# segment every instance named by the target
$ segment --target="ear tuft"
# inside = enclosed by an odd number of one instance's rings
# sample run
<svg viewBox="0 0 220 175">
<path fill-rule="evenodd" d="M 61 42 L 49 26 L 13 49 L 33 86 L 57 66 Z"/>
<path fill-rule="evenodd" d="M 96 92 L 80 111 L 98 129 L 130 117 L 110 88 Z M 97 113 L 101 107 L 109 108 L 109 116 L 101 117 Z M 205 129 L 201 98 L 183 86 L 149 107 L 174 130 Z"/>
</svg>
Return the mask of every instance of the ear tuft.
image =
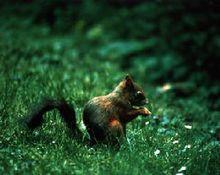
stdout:
<svg viewBox="0 0 220 175">
<path fill-rule="evenodd" d="M 131 77 L 128 73 L 125 78 L 125 80 L 131 79 Z"/>
<path fill-rule="evenodd" d="M 128 73 L 125 78 L 126 87 L 130 87 L 133 86 L 133 81 L 130 75 Z"/>
</svg>

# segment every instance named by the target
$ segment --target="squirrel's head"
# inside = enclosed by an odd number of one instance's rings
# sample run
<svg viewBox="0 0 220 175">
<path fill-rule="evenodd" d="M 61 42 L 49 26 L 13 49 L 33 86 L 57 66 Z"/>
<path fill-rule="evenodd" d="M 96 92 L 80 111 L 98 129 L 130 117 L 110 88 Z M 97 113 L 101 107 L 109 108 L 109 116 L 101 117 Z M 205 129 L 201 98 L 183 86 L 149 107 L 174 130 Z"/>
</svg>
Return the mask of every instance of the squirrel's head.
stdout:
<svg viewBox="0 0 220 175">
<path fill-rule="evenodd" d="M 143 89 L 133 81 L 130 75 L 127 75 L 119 84 L 116 88 L 115 91 L 119 92 L 123 97 L 124 98 L 128 100 L 130 104 L 134 107 L 139 107 L 144 106 L 147 102 L 148 104 L 148 100 L 145 96 Z"/>
</svg>

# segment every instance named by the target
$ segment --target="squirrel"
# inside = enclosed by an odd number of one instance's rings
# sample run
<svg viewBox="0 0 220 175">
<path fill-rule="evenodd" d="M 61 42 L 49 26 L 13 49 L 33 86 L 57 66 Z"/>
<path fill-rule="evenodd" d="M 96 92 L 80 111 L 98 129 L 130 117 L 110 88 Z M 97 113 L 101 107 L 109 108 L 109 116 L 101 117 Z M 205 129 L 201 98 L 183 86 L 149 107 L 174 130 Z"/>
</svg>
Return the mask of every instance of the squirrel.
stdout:
<svg viewBox="0 0 220 175">
<path fill-rule="evenodd" d="M 135 83 L 132 79 L 130 75 L 127 75 L 117 86 L 112 92 L 104 96 L 95 97 L 88 101 L 85 105 L 83 112 L 83 122 L 89 135 L 89 140 L 92 145 L 98 143 L 104 143 L 112 145 L 120 144 L 122 140 L 126 137 L 126 125 L 134 119 L 139 115 L 146 116 L 150 115 L 152 113 L 144 106 L 148 101 L 145 95 L 143 89 Z M 59 100 L 46 100 L 30 115 L 28 120 L 27 125 L 29 129 L 34 129 L 42 125 L 43 121 L 43 117 L 45 113 L 54 109 L 58 109 L 61 115 L 67 126 L 72 132 L 76 136 L 82 134 L 80 130 L 77 126 L 76 117 L 74 108 L 63 99 Z"/>
</svg>

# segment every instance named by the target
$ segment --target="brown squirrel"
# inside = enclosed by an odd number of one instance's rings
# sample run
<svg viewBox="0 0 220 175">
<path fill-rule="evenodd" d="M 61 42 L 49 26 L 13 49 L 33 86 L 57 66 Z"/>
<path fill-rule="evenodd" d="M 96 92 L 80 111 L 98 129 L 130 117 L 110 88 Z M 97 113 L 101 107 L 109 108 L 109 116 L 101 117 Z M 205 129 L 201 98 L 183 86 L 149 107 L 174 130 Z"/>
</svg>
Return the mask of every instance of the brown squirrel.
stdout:
<svg viewBox="0 0 220 175">
<path fill-rule="evenodd" d="M 145 95 L 141 87 L 134 83 L 131 77 L 127 75 L 112 92 L 104 96 L 96 97 L 87 102 L 84 108 L 83 115 L 83 121 L 86 127 L 88 133 L 90 137 L 89 139 L 91 144 L 99 143 L 116 144 L 120 143 L 122 139 L 126 136 L 126 124 L 134 119 L 139 115 L 146 116 L 152 114 L 147 108 L 143 107 L 147 102 Z M 31 129 L 35 129 L 43 123 L 43 116 L 46 112 L 54 109 L 58 109 L 62 117 L 66 123 L 68 127 L 75 135 L 79 135 L 80 131 L 76 124 L 76 120 L 74 108 L 63 99 L 61 100 L 48 100 L 44 101 L 40 107 L 31 114 L 29 119 L 26 125 Z"/>
</svg>

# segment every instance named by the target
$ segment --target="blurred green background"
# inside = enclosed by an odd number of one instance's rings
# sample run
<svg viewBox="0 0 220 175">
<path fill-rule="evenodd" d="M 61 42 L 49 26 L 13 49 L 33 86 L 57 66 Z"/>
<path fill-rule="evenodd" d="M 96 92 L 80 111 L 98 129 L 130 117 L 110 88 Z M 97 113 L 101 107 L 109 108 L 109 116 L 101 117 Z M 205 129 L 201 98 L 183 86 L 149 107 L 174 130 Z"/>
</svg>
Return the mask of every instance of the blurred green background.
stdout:
<svg viewBox="0 0 220 175">
<path fill-rule="evenodd" d="M 106 1 L 90 0 L 9 0 L 0 2 L 0 114 L 0 171 L 4 174 L 54 173 L 83 174 L 147 174 L 219 174 L 220 152 L 219 142 L 220 138 L 220 84 L 219 80 L 220 60 L 220 35 L 219 31 L 220 3 L 216 0 L 181 0 L 177 1 L 167 0 L 110 0 Z M 30 134 L 21 126 L 23 118 L 33 106 L 46 96 L 53 97 L 63 96 L 74 104 L 80 124 L 83 105 L 92 97 L 109 93 L 113 88 L 128 72 L 143 87 L 150 101 L 149 108 L 153 114 L 150 118 L 143 118 L 139 117 L 128 126 L 128 141 L 123 144 L 121 150 L 115 153 L 104 146 L 99 146 L 94 150 L 72 140 L 66 132 L 57 112 L 52 112 L 47 115 L 47 122 L 42 129 Z"/>
</svg>

